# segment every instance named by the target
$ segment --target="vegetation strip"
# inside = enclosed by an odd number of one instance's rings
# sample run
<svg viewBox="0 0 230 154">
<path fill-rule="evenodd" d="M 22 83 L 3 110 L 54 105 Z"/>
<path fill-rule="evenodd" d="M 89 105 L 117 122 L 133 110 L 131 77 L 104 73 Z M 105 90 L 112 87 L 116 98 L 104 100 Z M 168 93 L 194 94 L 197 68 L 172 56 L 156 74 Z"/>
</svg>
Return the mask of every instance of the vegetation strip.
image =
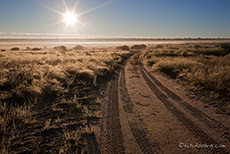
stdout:
<svg viewBox="0 0 230 154">
<path fill-rule="evenodd" d="M 205 132 L 197 125 L 185 116 L 184 113 L 179 110 L 169 101 L 168 102 L 167 96 L 164 95 L 149 78 L 147 74 L 144 70 L 144 68 L 143 64 L 141 64 L 139 65 L 140 71 L 144 79 L 150 88 L 160 101 L 162 101 L 169 111 L 171 111 L 180 122 L 182 122 L 183 125 L 187 127 L 189 131 L 193 133 L 197 138 L 205 143 L 210 144 L 214 144 L 219 145 L 217 141 L 216 141 Z M 212 151 L 218 152 L 227 153 L 224 149 L 215 149 Z"/>
<path fill-rule="evenodd" d="M 229 128 L 223 125 L 214 119 L 209 116 L 198 109 L 189 104 L 180 97 L 167 88 L 163 85 L 149 72 L 143 67 L 143 69 L 148 75 L 155 84 L 156 85 L 164 91 L 166 92 L 167 96 L 178 102 L 183 108 L 193 113 L 192 115 L 197 117 L 198 118 L 207 126 L 212 129 L 216 132 L 218 133 L 222 133 L 222 135 L 221 136 L 228 139 L 227 143 L 228 142 L 230 141 L 230 132 Z"/>
<path fill-rule="evenodd" d="M 140 120 L 139 123 L 135 122 L 128 121 L 130 127 L 133 135 L 137 143 L 141 149 L 143 153 L 162 153 L 162 151 L 159 146 L 156 142 L 152 142 L 147 138 L 148 130 L 145 128 L 140 128 L 141 125 L 143 127 L 144 125 Z M 123 71 L 122 69 L 120 76 L 120 82 L 121 98 L 124 105 L 123 105 L 125 112 L 134 114 L 133 113 L 133 105 L 126 86 L 125 73 L 124 69 Z"/>
<path fill-rule="evenodd" d="M 223 113 L 230 114 L 230 78 L 230 73 L 229 71 L 230 63 L 229 59 L 230 55 L 230 43 L 219 44 L 221 43 L 187 43 L 185 44 L 170 44 L 149 46 L 148 49 L 143 52 L 143 57 L 145 60 L 147 65 L 151 67 L 155 71 L 163 73 L 172 78 L 177 80 L 182 83 L 187 85 L 187 87 L 193 91 L 201 96 L 200 99 L 201 99 L 210 105 L 216 107 L 218 113 Z"/>
</svg>

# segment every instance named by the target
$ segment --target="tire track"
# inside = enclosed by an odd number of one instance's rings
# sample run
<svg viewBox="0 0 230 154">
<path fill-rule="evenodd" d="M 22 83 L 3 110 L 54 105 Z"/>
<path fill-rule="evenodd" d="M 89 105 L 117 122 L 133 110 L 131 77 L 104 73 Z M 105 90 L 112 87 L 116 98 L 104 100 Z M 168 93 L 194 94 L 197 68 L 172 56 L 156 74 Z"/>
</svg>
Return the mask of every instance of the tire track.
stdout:
<svg viewBox="0 0 230 154">
<path fill-rule="evenodd" d="M 216 132 L 221 134 L 222 137 L 225 138 L 230 142 L 230 129 L 209 116 L 198 109 L 194 107 L 185 101 L 180 97 L 167 88 L 163 85 L 149 72 L 143 67 L 143 69 L 148 75 L 155 84 L 156 85 L 164 91 L 166 92 L 167 96 L 176 101 L 185 109 L 190 112 L 192 112 L 192 115 L 196 117 L 207 126 Z"/>
<path fill-rule="evenodd" d="M 138 144 L 140 148 L 144 154 L 155 153 L 163 153 L 158 144 L 157 143 L 152 141 L 152 142 L 148 139 L 147 134 L 149 134 L 149 132 L 146 128 L 142 128 L 139 126 L 144 126 L 143 122 L 139 121 L 140 122 L 134 122 L 128 121 L 129 126 L 137 144 Z M 121 98 L 122 102 L 125 112 L 134 114 L 133 113 L 133 105 L 126 86 L 125 73 L 124 69 L 123 71 L 122 69 L 120 76 L 120 84 Z M 135 119 L 138 119 L 136 116 Z"/>
<path fill-rule="evenodd" d="M 106 153 L 125 153 L 125 148 L 123 145 L 124 142 L 122 134 L 121 126 L 119 117 L 119 113 L 118 96 L 118 79 L 119 78 L 115 77 L 110 86 L 108 102 L 108 114 L 107 121 L 108 139 L 109 146 L 106 150 Z"/>
<path fill-rule="evenodd" d="M 133 113 L 133 104 L 130 97 L 126 86 L 125 71 L 123 70 L 122 69 L 120 77 L 120 81 L 121 97 L 123 102 L 126 102 L 124 103 L 123 104 L 123 105 L 125 112 L 129 113 Z"/>
<path fill-rule="evenodd" d="M 139 66 L 141 74 L 145 81 L 153 92 L 162 103 L 164 103 L 164 104 L 169 111 L 173 113 L 176 118 L 191 132 L 201 141 L 205 143 L 210 145 L 212 144 L 216 145 L 220 145 L 218 142 L 211 137 L 205 132 L 197 125 L 191 120 L 185 116 L 185 114 L 176 108 L 175 105 L 168 100 L 167 96 L 162 93 L 157 87 L 149 78 L 146 72 L 145 72 L 143 64 L 140 64 Z M 213 149 L 212 152 L 214 151 L 215 152 L 228 153 L 223 149 Z"/>
</svg>

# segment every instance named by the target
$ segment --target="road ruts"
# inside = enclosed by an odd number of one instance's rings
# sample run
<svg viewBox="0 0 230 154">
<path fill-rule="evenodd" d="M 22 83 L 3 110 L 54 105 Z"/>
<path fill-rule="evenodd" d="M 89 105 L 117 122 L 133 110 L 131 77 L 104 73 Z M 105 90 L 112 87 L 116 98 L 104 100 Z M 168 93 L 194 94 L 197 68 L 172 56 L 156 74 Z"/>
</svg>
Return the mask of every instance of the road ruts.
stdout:
<svg viewBox="0 0 230 154">
<path fill-rule="evenodd" d="M 118 77 L 116 76 L 114 80 L 111 83 L 109 92 L 108 103 L 108 108 L 107 127 L 108 132 L 107 136 L 107 140 L 109 145 L 107 149 L 106 147 L 106 153 L 125 153 L 125 148 L 123 145 L 124 142 L 122 134 L 121 125 L 119 117 L 119 113 L 118 94 Z"/>
<path fill-rule="evenodd" d="M 133 107 L 133 105 L 126 86 L 125 73 L 125 72 L 123 69 L 120 74 L 120 91 L 121 99 L 125 112 L 133 114 L 134 118 L 139 121 L 138 122 L 134 122 L 128 121 L 128 123 L 136 143 L 137 143 L 144 154 L 150 154 L 159 153 L 163 153 L 161 149 L 157 143 L 151 139 L 151 141 L 147 138 L 147 134 L 149 134 L 149 132 L 144 126 L 143 122 L 141 122 L 138 118 L 134 116 Z"/>
<path fill-rule="evenodd" d="M 140 63 L 139 66 L 141 74 L 145 81 L 153 92 L 157 97 L 166 107 L 185 127 L 197 137 L 195 138 L 197 138 L 204 143 L 209 144 L 220 145 L 218 142 L 211 137 L 205 132 L 197 125 L 191 120 L 185 116 L 185 115 L 182 111 L 178 110 L 174 104 L 168 100 L 168 97 L 160 91 L 158 87 L 153 83 L 147 73 L 144 69 L 144 67 L 142 63 Z M 224 150 L 226 149 L 215 148 L 217 149 L 210 150 L 210 152 L 221 153 L 229 153 Z"/>
<path fill-rule="evenodd" d="M 227 142 L 230 142 L 230 129 L 209 116 L 198 109 L 194 107 L 185 101 L 180 97 L 174 93 L 166 87 L 159 82 L 154 76 L 143 67 L 143 69 L 148 75 L 154 83 L 157 86 L 163 90 L 167 95 L 169 97 L 179 103 L 183 108 L 192 113 L 192 115 L 196 117 L 207 126 L 211 129 L 215 131 L 216 133 L 220 133 L 223 138 L 227 139 Z"/>
</svg>

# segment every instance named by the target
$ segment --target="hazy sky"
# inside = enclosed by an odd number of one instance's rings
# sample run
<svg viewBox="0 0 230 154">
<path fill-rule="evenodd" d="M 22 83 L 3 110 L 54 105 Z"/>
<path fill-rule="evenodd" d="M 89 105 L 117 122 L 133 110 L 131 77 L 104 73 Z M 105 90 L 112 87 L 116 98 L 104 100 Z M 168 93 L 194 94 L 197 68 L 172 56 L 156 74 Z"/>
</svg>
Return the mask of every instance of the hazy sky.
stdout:
<svg viewBox="0 0 230 154">
<path fill-rule="evenodd" d="M 62 16 L 48 9 L 52 8 L 61 12 L 65 13 L 65 8 L 61 0 L 0 0 L 0 32 L 42 33 L 66 33 L 86 35 L 119 36 L 148 37 L 230 37 L 230 0 L 111 0 L 79 0 L 76 10 L 76 13 L 84 12 L 95 7 L 99 7 L 92 11 L 79 16 L 79 20 L 83 23 L 67 27 L 65 22 L 56 23 L 64 18 Z M 76 0 L 65 0 L 70 10 L 72 8 Z"/>
</svg>

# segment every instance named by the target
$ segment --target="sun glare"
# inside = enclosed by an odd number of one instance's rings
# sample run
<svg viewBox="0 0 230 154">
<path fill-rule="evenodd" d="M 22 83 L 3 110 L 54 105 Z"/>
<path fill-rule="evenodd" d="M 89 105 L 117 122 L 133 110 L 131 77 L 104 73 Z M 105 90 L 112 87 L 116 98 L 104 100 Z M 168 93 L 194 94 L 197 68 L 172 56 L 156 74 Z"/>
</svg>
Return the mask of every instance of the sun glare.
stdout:
<svg viewBox="0 0 230 154">
<path fill-rule="evenodd" d="M 78 20 L 77 19 L 77 15 L 72 12 L 66 12 L 68 13 L 64 14 L 64 21 L 65 21 L 67 25 L 74 25 Z"/>
<path fill-rule="evenodd" d="M 66 4 L 66 0 L 61 0 L 66 11 L 65 12 L 65 13 L 59 11 L 55 9 L 48 6 L 46 6 L 47 8 L 56 13 L 60 15 L 61 15 L 62 19 L 59 21 L 53 24 L 59 24 L 57 23 L 65 22 L 66 24 L 64 31 L 65 30 L 70 26 L 70 27 L 75 29 L 76 27 L 76 23 L 80 25 L 85 25 L 80 19 L 79 21 L 79 17 L 85 14 L 93 11 L 100 8 L 105 6 L 111 3 L 113 1 L 111 0 L 110 0 L 105 3 L 103 3 L 94 7 L 89 9 L 82 12 L 79 12 L 76 10 L 77 6 L 79 0 L 76 0 L 74 5 L 71 10 Z M 78 25 L 77 27 L 79 28 Z"/>
</svg>

